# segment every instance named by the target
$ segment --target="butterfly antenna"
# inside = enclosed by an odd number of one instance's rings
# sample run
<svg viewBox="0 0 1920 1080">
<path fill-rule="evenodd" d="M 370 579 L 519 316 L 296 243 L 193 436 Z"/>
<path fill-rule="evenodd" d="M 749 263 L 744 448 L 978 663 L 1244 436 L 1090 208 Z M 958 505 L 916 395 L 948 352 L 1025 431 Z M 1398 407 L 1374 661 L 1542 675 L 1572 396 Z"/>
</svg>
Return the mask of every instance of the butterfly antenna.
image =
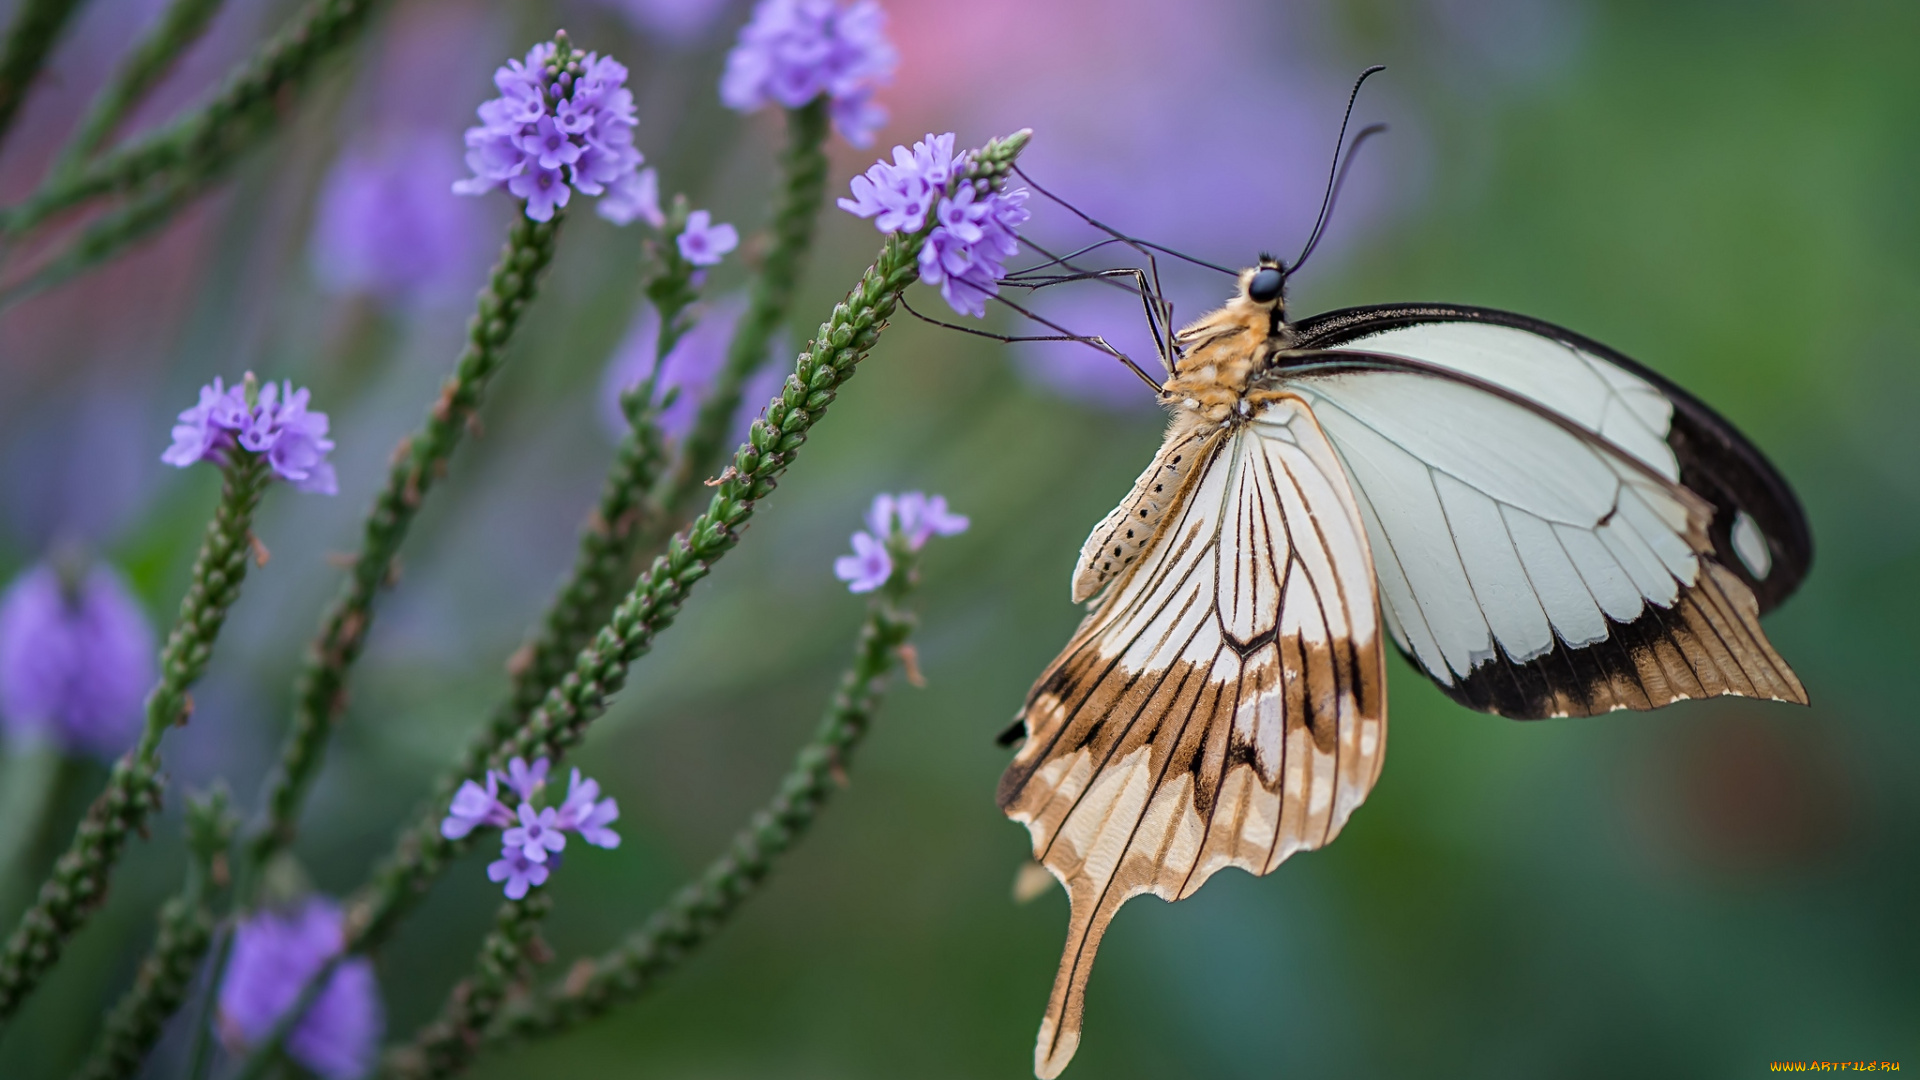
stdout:
<svg viewBox="0 0 1920 1080">
<path fill-rule="evenodd" d="M 1092 217 L 1040 185 L 1015 164 L 1012 169 L 1025 182 L 1044 197 L 1063 207 L 1091 226 L 1107 233 L 1118 241 L 1140 248 L 1146 248 L 1164 253 L 1192 264 L 1237 277 L 1238 271 L 1122 232 Z"/>
<path fill-rule="evenodd" d="M 1129 357 L 1100 337 L 1077 334 L 1002 297 L 992 297 L 1027 318 L 1058 333 L 1051 335 L 1006 335 L 949 322 L 926 315 L 918 311 L 902 296 L 899 303 L 915 318 L 932 325 L 1006 343 L 1067 341 L 1085 344 L 1122 362 L 1138 377 L 1158 395 L 1161 390 L 1160 384 L 1154 380 Z"/>
<path fill-rule="evenodd" d="M 1285 268 L 1289 273 L 1301 267 L 1320 241 L 1330 217 L 1340 187 L 1343 183 L 1346 170 L 1342 163 L 1350 164 L 1355 152 L 1365 139 L 1386 130 L 1386 124 L 1372 125 L 1358 133 L 1351 145 L 1347 145 L 1344 138 L 1361 88 L 1368 78 L 1385 69 L 1385 65 L 1373 65 L 1364 70 L 1358 77 L 1353 87 L 1336 142 L 1336 150 L 1329 172 L 1329 180 L 1323 196 L 1323 203 L 1307 243 L 1292 265 Z M 1346 151 L 1342 154 L 1342 145 L 1346 145 Z"/>
</svg>

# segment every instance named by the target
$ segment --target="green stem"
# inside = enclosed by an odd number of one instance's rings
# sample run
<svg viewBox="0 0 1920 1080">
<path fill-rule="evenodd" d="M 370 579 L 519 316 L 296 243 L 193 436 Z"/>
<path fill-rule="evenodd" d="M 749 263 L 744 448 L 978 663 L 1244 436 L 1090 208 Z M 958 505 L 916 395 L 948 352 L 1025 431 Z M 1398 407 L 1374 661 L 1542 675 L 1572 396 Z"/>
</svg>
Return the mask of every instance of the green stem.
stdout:
<svg viewBox="0 0 1920 1080">
<path fill-rule="evenodd" d="M 184 172 L 139 193 L 136 197 L 89 222 L 65 247 L 15 284 L 0 288 L 0 309 L 77 277 L 169 223 L 177 211 L 200 192 L 197 178 Z"/>
<path fill-rule="evenodd" d="M 162 17 L 121 64 L 112 81 L 96 96 L 79 128 L 52 170 L 55 177 L 70 178 L 112 135 L 129 113 L 169 71 L 181 55 L 199 38 L 222 5 L 223 0 L 173 0 Z"/>
<path fill-rule="evenodd" d="M 428 492 L 445 471 L 449 459 L 475 417 L 490 382 L 505 360 L 505 348 L 536 291 L 540 274 L 550 261 L 562 217 L 543 224 L 517 216 L 487 285 L 479 292 L 466 346 L 419 429 L 397 447 L 384 489 L 378 494 L 364 524 L 362 544 L 306 658 L 297 683 L 294 716 L 265 799 L 265 819 L 248 839 L 242 903 L 251 903 L 250 888 L 272 857 L 292 841 L 302 803 L 317 770 L 329 734 L 345 709 L 347 674 L 364 646 L 374 616 L 373 601 L 380 588 L 396 574 L 398 552 Z"/>
<path fill-rule="evenodd" d="M 167 729 L 187 721 L 192 708 L 188 690 L 204 672 L 228 610 L 237 599 L 247 571 L 251 517 L 272 474 L 262 458 L 235 451 L 233 463 L 226 468 L 221 501 L 207 528 L 177 620 L 160 655 L 160 680 L 146 700 L 144 728 L 137 746 L 116 762 L 105 789 L 88 810 L 68 848 L 0 953 L 0 1021 L 9 1017 L 59 957 L 66 940 L 104 899 L 108 878 L 129 834 L 143 829 L 160 800 L 158 746 Z"/>
<path fill-rule="evenodd" d="M 470 1062 L 486 1029 L 497 1014 L 510 988 L 521 979 L 530 962 L 545 951 L 538 941 L 539 924 L 551 908 L 550 895 L 542 889 L 521 900 L 505 902 L 496 916 L 496 923 L 479 950 L 473 974 L 454 987 L 437 1018 L 423 1027 L 408 1045 L 388 1054 L 382 1074 L 399 1080 L 438 1080 L 458 1072 Z"/>
<path fill-rule="evenodd" d="M 491 765 L 513 756 L 558 758 L 584 735 L 587 725 L 604 712 L 608 699 L 624 685 L 628 666 L 649 650 L 656 635 L 671 624 L 692 587 L 735 543 L 759 501 L 769 495 L 838 391 L 877 340 L 902 293 L 917 278 L 917 255 L 931 225 L 915 235 L 889 235 L 876 261 L 797 358 L 796 369 L 736 453 L 707 510 L 676 534 L 594 638 L 576 657 L 571 671 L 552 688 L 521 729 L 492 754 Z M 364 950 L 382 941 L 408 905 L 467 844 L 442 838 L 438 826 L 444 810 L 436 805 L 404 833 L 350 909 L 350 948 Z M 975 157 L 967 178 L 999 185 L 1031 133 L 1025 131 L 987 144 Z"/>
<path fill-rule="evenodd" d="M 799 753 L 773 799 L 738 833 L 725 853 L 655 913 L 622 945 L 596 959 L 580 961 L 564 979 L 512 1005 L 488 1033 L 489 1039 L 550 1035 L 648 992 L 658 981 L 719 930 L 767 877 L 777 859 L 798 844 L 844 777 L 847 760 L 869 729 L 891 672 L 913 628 L 913 617 L 900 606 L 909 589 L 913 571 L 904 561 L 871 606 L 861 631 L 852 666 L 844 674 L 834 698 L 814 736 Z"/>
<path fill-rule="evenodd" d="M 571 668 L 572 659 L 604 621 L 627 583 L 646 507 L 645 499 L 666 457 L 652 413 L 641 398 L 603 484 L 599 501 L 582 528 L 573 567 L 542 617 L 536 633 L 515 654 L 509 664 L 511 683 L 509 695 L 436 787 L 431 806 L 443 809 L 463 780 L 481 773 L 499 745 L 521 726 L 550 690 Z"/>
<path fill-rule="evenodd" d="M 828 162 L 823 148 L 830 127 L 825 95 L 806 106 L 788 111 L 788 144 L 780 160 L 781 183 L 775 194 L 772 222 L 773 245 L 752 285 L 747 306 L 736 327 L 723 366 L 699 411 L 683 446 L 681 465 L 664 502 L 673 515 L 702 490 L 702 482 L 718 470 L 746 379 L 766 360 L 769 343 L 788 317 L 825 197 Z"/>
<path fill-rule="evenodd" d="M 102 196 L 130 191 L 185 168 L 202 181 L 216 177 L 256 141 L 279 129 L 275 122 L 282 108 L 296 98 L 320 63 L 354 40 L 378 5 L 378 0 L 310 0 L 293 21 L 232 73 L 210 101 L 159 130 L 109 154 L 72 176 L 57 176 L 0 220 L 0 232 L 20 233 L 59 212 Z M 36 0 L 46 6 L 63 0 Z"/>
<path fill-rule="evenodd" d="M 140 967 L 134 984 L 110 1013 L 99 1045 L 75 1076 L 75 1080 L 124 1080 L 137 1072 L 170 1016 L 179 1008 L 196 968 L 209 946 L 214 925 L 211 896 L 224 882 L 226 853 L 234 827 L 224 791 L 215 791 L 205 800 L 197 802 L 190 808 L 188 825 L 190 857 L 184 889 L 162 907 L 155 945 Z"/>
<path fill-rule="evenodd" d="M 0 143 L 4 141 L 13 121 L 61 32 L 79 7 L 80 0 L 23 0 L 0 53 Z"/>
<path fill-rule="evenodd" d="M 623 396 L 621 404 L 629 423 L 603 485 L 599 501 L 582 528 L 574 564 L 534 632 L 509 661 L 510 693 L 454 765 L 436 785 L 430 806 L 445 806 L 464 779 L 480 774 L 499 746 L 525 723 L 548 692 L 570 669 L 574 657 L 606 619 L 635 573 L 632 566 L 649 507 L 645 499 L 657 482 L 666 457 L 652 400 L 654 383 L 667 356 L 689 328 L 683 314 L 699 297 L 691 281 L 695 268 L 682 259 L 670 241 L 685 224 L 686 207 L 679 205 L 656 253 L 658 267 L 642 289 L 659 315 L 654 368 L 646 380 Z"/>
</svg>

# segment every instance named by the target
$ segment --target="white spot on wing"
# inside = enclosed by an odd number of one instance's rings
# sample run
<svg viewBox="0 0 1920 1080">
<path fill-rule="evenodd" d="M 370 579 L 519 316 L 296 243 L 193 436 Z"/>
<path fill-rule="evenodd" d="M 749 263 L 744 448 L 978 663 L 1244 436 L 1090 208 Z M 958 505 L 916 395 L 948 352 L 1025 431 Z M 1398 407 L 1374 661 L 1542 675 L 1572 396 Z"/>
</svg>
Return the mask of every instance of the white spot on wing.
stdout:
<svg viewBox="0 0 1920 1080">
<path fill-rule="evenodd" d="M 1732 545 L 1737 556 L 1755 580 L 1765 580 L 1771 568 L 1771 556 L 1768 542 L 1753 517 L 1742 509 L 1737 513 L 1731 532 Z"/>
</svg>

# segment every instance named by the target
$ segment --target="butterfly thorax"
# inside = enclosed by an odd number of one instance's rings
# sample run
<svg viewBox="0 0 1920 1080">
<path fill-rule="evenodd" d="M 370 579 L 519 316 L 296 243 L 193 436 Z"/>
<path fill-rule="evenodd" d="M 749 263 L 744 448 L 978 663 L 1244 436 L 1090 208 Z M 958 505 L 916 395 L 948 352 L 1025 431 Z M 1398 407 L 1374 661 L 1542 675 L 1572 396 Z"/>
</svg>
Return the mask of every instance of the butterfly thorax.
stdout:
<svg viewBox="0 0 1920 1080">
<path fill-rule="evenodd" d="M 1260 380 L 1272 366 L 1276 354 L 1289 346 L 1291 333 L 1284 319 L 1284 308 L 1279 302 L 1262 303 L 1249 299 L 1244 290 L 1223 306 L 1183 328 L 1174 338 L 1174 374 L 1162 385 L 1162 401 L 1174 410 L 1175 425 L 1230 424 L 1243 420 L 1274 393 L 1261 387 Z"/>
</svg>

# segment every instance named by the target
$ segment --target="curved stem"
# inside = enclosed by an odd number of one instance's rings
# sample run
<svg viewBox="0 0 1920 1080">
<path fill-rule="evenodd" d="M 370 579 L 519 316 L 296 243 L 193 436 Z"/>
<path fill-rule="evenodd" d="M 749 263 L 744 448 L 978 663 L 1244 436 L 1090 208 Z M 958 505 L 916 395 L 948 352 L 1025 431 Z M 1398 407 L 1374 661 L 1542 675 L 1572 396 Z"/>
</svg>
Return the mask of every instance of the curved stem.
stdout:
<svg viewBox="0 0 1920 1080">
<path fill-rule="evenodd" d="M 0 143 L 2 143 L 58 37 L 80 5 L 80 0 L 25 0 L 19 8 L 0 53 Z"/>
<path fill-rule="evenodd" d="M 381 587 L 395 576 L 397 554 L 424 500 L 472 422 L 490 382 L 504 361 L 506 346 L 535 293 L 540 275 L 550 260 L 561 219 L 559 215 L 545 224 L 517 217 L 486 286 L 479 292 L 466 346 L 419 429 L 397 446 L 386 485 L 376 497 L 364 525 L 362 544 L 306 658 L 297 683 L 294 715 L 265 798 L 265 818 L 248 839 L 241 902 L 251 902 L 248 891 L 269 860 L 293 839 L 301 805 L 319 765 L 327 739 L 345 708 L 347 674 L 363 648 L 374 617 L 373 602 Z"/>
<path fill-rule="evenodd" d="M 56 163 L 52 175 L 70 178 L 112 135 L 129 113 L 172 68 L 181 55 L 199 38 L 222 5 L 223 0 L 173 0 L 161 18 L 121 64 L 110 83 L 95 97 L 84 120 Z"/>
<path fill-rule="evenodd" d="M 687 501 L 702 490 L 702 482 L 718 469 L 746 379 L 767 360 L 768 345 L 789 313 L 807 254 L 812 246 L 818 215 L 824 203 L 828 161 L 823 147 L 830 128 L 825 94 L 804 107 L 788 110 L 788 144 L 780 160 L 781 183 L 775 194 L 772 222 L 773 243 L 751 287 L 748 303 L 736 326 L 723 366 L 697 414 L 695 422 L 684 442 L 681 465 L 664 502 L 675 515 Z"/>
<path fill-rule="evenodd" d="M 473 974 L 459 983 L 449 995 L 437 1019 L 424 1026 L 407 1046 L 391 1052 L 385 1061 L 383 1074 L 400 1080 L 434 1080 L 457 1073 L 471 1060 L 488 1025 L 493 1021 L 510 988 L 522 978 L 523 968 L 545 952 L 538 938 L 539 924 L 551 908 L 550 894 L 542 889 L 520 900 L 508 900 L 497 912 L 495 926 L 480 947 Z"/>
<path fill-rule="evenodd" d="M 226 470 L 221 502 L 208 525 L 177 620 L 160 655 L 160 680 L 147 699 L 144 725 L 138 744 L 116 763 L 105 788 L 89 808 L 67 850 L 0 953 L 0 1022 L 8 1018 L 60 956 L 66 940 L 104 899 L 108 879 L 130 833 L 143 830 L 160 800 L 158 748 L 165 731 L 188 720 L 192 706 L 187 692 L 205 670 L 227 613 L 238 596 L 247 571 L 251 519 L 271 475 L 263 458 L 238 452 Z"/>
<path fill-rule="evenodd" d="M 130 191 L 185 168 L 201 183 L 213 179 L 257 141 L 277 130 L 276 117 L 323 61 L 354 40 L 377 7 L 377 0 L 311 0 L 290 24 L 235 70 L 211 100 L 157 131 L 103 157 L 76 174 L 54 177 L 32 196 L 0 218 L 0 233 L 21 233 L 59 212 L 99 197 Z"/>
<path fill-rule="evenodd" d="M 902 564 L 870 607 L 854 656 L 816 733 L 797 756 L 770 803 L 751 817 L 724 854 L 650 917 L 624 944 L 599 957 L 580 961 L 564 979 L 512 1005 L 487 1034 L 490 1039 L 551 1035 L 642 995 L 721 928 L 770 873 L 776 860 L 799 843 L 837 787 L 844 786 L 847 760 L 868 731 L 891 672 L 914 626 L 912 616 L 901 607 L 913 575 L 912 566 Z"/>
</svg>

